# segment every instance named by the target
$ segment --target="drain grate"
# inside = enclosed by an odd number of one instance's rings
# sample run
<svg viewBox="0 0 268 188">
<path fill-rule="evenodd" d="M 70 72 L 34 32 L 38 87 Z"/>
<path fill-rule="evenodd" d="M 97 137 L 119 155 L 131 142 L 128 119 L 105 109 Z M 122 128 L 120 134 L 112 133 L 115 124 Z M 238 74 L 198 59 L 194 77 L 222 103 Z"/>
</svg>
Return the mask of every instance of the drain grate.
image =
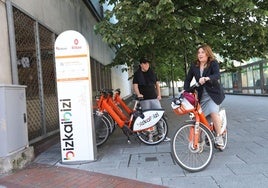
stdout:
<svg viewBox="0 0 268 188">
<path fill-rule="evenodd" d="M 146 157 L 145 159 L 146 163 L 148 161 L 158 161 L 157 157 Z"/>
<path fill-rule="evenodd" d="M 129 160 L 128 167 L 132 167 L 147 166 L 162 166 L 173 165 L 175 164 L 171 156 L 171 153 L 169 152 L 165 152 L 161 153 L 147 153 L 131 154 L 129 158 Z"/>
</svg>

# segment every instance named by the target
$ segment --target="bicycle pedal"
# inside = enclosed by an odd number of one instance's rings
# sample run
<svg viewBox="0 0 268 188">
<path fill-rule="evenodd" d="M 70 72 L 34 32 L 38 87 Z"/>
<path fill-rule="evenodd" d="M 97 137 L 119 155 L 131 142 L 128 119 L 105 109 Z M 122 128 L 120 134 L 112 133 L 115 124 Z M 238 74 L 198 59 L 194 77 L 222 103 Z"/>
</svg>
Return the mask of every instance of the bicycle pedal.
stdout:
<svg viewBox="0 0 268 188">
<path fill-rule="evenodd" d="M 124 133 L 130 133 L 131 131 L 129 127 L 125 126 L 123 126 L 122 129 Z"/>
<path fill-rule="evenodd" d="M 215 144 L 215 148 L 220 150 L 223 151 L 224 150 L 224 146 L 222 146 Z"/>
</svg>

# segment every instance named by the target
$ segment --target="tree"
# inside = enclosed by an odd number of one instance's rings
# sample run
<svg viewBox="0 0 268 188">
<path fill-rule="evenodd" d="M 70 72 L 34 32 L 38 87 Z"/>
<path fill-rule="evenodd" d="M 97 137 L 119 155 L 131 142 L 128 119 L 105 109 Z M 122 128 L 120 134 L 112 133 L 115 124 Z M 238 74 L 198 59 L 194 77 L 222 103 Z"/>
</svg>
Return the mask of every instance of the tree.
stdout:
<svg viewBox="0 0 268 188">
<path fill-rule="evenodd" d="M 224 62 L 220 65 L 228 67 L 231 63 L 223 63 L 230 59 L 239 61 L 248 59 L 252 57 L 265 57 L 268 53 L 268 29 L 267 25 L 268 13 L 268 1 L 264 0 L 206 0 L 202 1 L 198 0 L 120 0 L 110 0 L 109 4 L 114 5 L 114 9 L 106 11 L 104 19 L 96 25 L 95 29 L 96 33 L 101 35 L 104 41 L 116 49 L 116 55 L 111 65 L 127 64 L 129 66 L 135 64 L 140 57 L 145 56 L 151 59 L 155 68 L 162 79 L 170 75 L 170 70 L 175 71 L 176 79 L 184 77 L 185 67 L 194 60 L 197 46 L 202 43 L 206 43 L 210 44 L 215 52 L 224 57 Z M 110 20 L 114 15 L 117 19 L 117 23 L 111 23 Z"/>
</svg>

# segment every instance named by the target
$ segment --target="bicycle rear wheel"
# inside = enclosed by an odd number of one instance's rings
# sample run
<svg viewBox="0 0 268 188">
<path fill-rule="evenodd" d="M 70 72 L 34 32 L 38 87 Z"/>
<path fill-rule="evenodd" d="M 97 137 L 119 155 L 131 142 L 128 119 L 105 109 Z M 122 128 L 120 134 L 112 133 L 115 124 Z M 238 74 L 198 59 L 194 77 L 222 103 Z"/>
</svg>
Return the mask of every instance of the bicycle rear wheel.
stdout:
<svg viewBox="0 0 268 188">
<path fill-rule="evenodd" d="M 105 118 L 103 117 L 105 116 L 99 116 L 95 114 L 94 115 L 95 134 L 96 140 L 96 145 L 99 146 L 105 143 L 108 139 L 110 132 L 110 128 L 108 124 L 109 124 Z"/>
<path fill-rule="evenodd" d="M 177 130 L 172 138 L 171 145 L 171 147 L 172 155 L 178 165 L 184 169 L 190 172 L 197 172 L 202 170 L 206 168 L 210 163 L 213 157 L 213 142 L 212 140 L 213 136 L 212 134 L 204 125 L 200 124 L 200 128 L 199 130 L 200 134 L 199 139 L 199 143 L 197 148 L 195 148 L 194 149 L 192 140 L 194 131 L 194 122 L 187 122 L 183 124 L 183 126 L 178 129 Z"/>
<path fill-rule="evenodd" d="M 153 127 L 146 129 L 142 131 L 137 132 L 137 135 L 140 140 L 144 143 L 148 145 L 154 145 L 158 144 L 164 140 L 165 139 L 168 132 L 168 126 L 166 121 L 165 118 L 162 117 Z"/>
<path fill-rule="evenodd" d="M 110 130 L 110 135 L 115 129 L 115 123 L 113 119 L 108 113 L 104 111 L 105 112 L 101 112 L 97 110 L 95 110 L 94 112 L 93 110 L 93 115 L 95 119 L 95 116 L 100 116 L 104 118 L 108 125 Z"/>
</svg>

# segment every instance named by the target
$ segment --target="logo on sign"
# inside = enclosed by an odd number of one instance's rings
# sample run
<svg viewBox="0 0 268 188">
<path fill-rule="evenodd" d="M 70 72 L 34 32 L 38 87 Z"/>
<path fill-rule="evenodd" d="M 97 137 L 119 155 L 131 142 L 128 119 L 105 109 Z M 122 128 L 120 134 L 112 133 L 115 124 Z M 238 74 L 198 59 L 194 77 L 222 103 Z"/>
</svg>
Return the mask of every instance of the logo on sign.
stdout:
<svg viewBox="0 0 268 188">
<path fill-rule="evenodd" d="M 73 44 L 72 49 L 81 49 L 82 47 L 83 46 L 78 46 L 79 42 L 79 40 L 78 39 L 74 39 L 74 46 Z"/>
<path fill-rule="evenodd" d="M 56 47 L 56 50 L 67 50 L 67 48 L 65 47 Z"/>
<path fill-rule="evenodd" d="M 142 121 L 137 123 L 137 124 L 139 127 L 143 127 L 145 125 L 149 123 L 156 118 L 157 118 L 159 117 L 159 113 L 157 112 L 153 113 L 155 114 L 150 115 L 150 116 L 143 119 L 142 120 Z"/>
<path fill-rule="evenodd" d="M 62 148 L 64 155 L 64 160 L 71 160 L 74 156 L 75 158 L 74 145 L 73 132 L 72 113 L 71 99 L 60 99 L 60 105 L 59 103 L 60 109 L 60 125 L 64 127 L 61 127 L 63 131 L 62 142 Z"/>
</svg>

